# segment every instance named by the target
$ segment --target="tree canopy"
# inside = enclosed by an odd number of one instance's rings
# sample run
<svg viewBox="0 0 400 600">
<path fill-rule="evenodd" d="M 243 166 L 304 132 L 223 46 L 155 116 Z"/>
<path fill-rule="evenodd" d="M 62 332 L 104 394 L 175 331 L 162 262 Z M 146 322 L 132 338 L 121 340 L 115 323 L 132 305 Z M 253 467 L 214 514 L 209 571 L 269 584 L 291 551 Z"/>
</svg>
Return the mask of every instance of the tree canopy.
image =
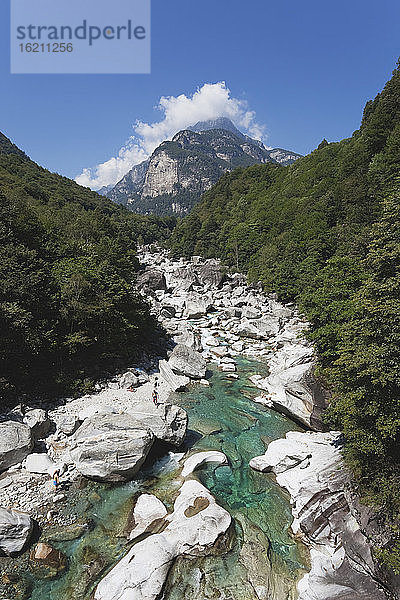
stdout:
<svg viewBox="0 0 400 600">
<path fill-rule="evenodd" d="M 3 405 L 19 399 L 24 395 L 50 397 L 55 394 L 78 392 L 88 388 L 95 379 L 136 356 L 150 340 L 154 326 L 148 307 L 136 293 L 133 286 L 139 265 L 136 255 L 136 242 L 147 243 L 168 238 L 175 223 L 174 219 L 138 216 L 66 178 L 50 173 L 37 165 L 5 137 L 0 136 L 0 330 L 0 391 Z"/>
</svg>

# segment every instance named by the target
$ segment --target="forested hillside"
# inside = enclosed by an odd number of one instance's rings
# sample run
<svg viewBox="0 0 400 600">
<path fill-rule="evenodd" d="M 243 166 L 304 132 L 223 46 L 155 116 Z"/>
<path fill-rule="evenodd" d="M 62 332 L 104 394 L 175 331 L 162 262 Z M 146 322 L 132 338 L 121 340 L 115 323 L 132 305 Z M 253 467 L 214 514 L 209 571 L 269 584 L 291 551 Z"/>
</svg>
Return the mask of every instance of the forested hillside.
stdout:
<svg viewBox="0 0 400 600">
<path fill-rule="evenodd" d="M 136 241 L 147 242 L 168 237 L 174 224 L 173 220 L 137 216 L 65 178 L 40 168 L 2 134 L 0 141 L 0 345 L 0 407 L 26 394 L 32 397 L 79 391 L 90 386 L 92 379 L 137 354 L 151 336 L 153 325 L 147 307 L 133 291 L 132 285 L 138 266 L 136 255 Z"/>
<path fill-rule="evenodd" d="M 267 289 L 278 293 L 282 299 L 297 301 L 311 323 L 311 337 L 315 342 L 319 357 L 319 374 L 327 383 L 334 394 L 327 417 L 330 426 L 343 429 L 347 440 L 346 453 L 365 495 L 398 517 L 400 508 L 400 272 L 400 64 L 380 95 L 366 105 L 360 129 L 349 139 L 329 144 L 324 140 L 312 154 L 287 167 L 276 165 L 258 165 L 226 175 L 207 193 L 194 211 L 179 224 L 172 238 L 172 247 L 175 254 L 217 256 L 233 267 L 247 270 L 251 280 L 261 280 Z"/>
</svg>

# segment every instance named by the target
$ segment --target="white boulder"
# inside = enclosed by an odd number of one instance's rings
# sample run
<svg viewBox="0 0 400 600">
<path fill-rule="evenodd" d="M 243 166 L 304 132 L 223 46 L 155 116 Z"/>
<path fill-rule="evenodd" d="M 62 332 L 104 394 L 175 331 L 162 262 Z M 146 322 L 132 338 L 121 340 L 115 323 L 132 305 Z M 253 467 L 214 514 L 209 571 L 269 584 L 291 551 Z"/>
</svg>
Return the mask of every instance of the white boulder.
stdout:
<svg viewBox="0 0 400 600">
<path fill-rule="evenodd" d="M 24 466 L 27 471 L 31 473 L 43 474 L 47 474 L 52 475 L 57 468 L 55 462 L 50 458 L 48 454 L 42 453 L 34 453 L 27 456 L 24 463 Z"/>
<path fill-rule="evenodd" d="M 189 319 L 198 319 L 205 316 L 212 306 L 210 299 L 207 295 L 203 295 L 193 292 L 192 292 L 187 295 L 185 302 L 185 306 L 184 315 Z"/>
<path fill-rule="evenodd" d="M 79 472 L 90 479 L 113 482 L 130 480 L 138 471 L 146 458 L 154 440 L 154 435 L 150 430 L 139 425 L 137 420 L 129 414 L 112 414 L 110 415 L 95 415 L 87 419 L 76 432 L 71 440 L 70 453 L 71 458 Z"/>
<path fill-rule="evenodd" d="M 94 596 L 95 600 L 155 600 L 159 597 L 171 566 L 175 558 L 186 555 L 191 557 L 203 554 L 210 550 L 221 535 L 227 531 L 231 523 L 231 518 L 228 512 L 216 504 L 215 500 L 208 490 L 197 481 L 192 480 L 184 483 L 175 502 L 173 513 L 167 517 L 168 526 L 160 533 L 151 535 L 142 541 L 138 542 L 127 554 L 105 577 L 97 586 Z"/>
<path fill-rule="evenodd" d="M 241 337 L 253 339 L 262 339 L 263 336 L 257 327 L 247 319 L 244 319 L 237 328 L 237 334 Z"/>
<path fill-rule="evenodd" d="M 312 417 L 314 409 L 314 403 L 313 394 L 307 383 L 307 379 L 313 366 L 313 354 L 312 347 L 299 342 L 285 345 L 282 349 L 276 351 L 269 362 L 270 373 L 268 377 L 258 381 L 257 386 L 267 391 L 274 406 L 277 410 L 295 418 L 308 427 L 312 427 Z"/>
<path fill-rule="evenodd" d="M 133 513 L 135 525 L 130 534 L 129 539 L 132 541 L 147 531 L 154 523 L 154 522 L 164 518 L 167 514 L 167 510 L 165 506 L 158 498 L 151 494 L 142 494 L 137 501 Z"/>
<path fill-rule="evenodd" d="M 182 477 L 186 477 L 195 471 L 196 469 L 205 464 L 211 463 L 215 463 L 220 465 L 224 465 L 228 464 L 227 458 L 225 454 L 221 452 L 217 451 L 205 451 L 201 452 L 198 452 L 186 459 L 181 473 Z"/>
<path fill-rule="evenodd" d="M 125 372 L 120 378 L 119 383 L 119 385 L 121 389 L 125 389 L 131 387 L 131 386 L 135 387 L 140 384 L 139 383 L 139 378 L 133 372 L 129 371 Z"/>
<path fill-rule="evenodd" d="M 0 507 L 0 550 L 4 552 L 7 555 L 12 555 L 21 551 L 29 540 L 33 527 L 33 522 L 28 514 L 14 510 L 10 510 Z"/>
<path fill-rule="evenodd" d="M 79 419 L 78 415 L 74 414 L 63 413 L 59 413 L 54 415 L 54 419 L 56 423 L 57 430 L 65 435 L 70 436 L 77 430 L 81 423 L 80 419 Z"/>
<path fill-rule="evenodd" d="M 198 352 L 202 352 L 203 349 L 200 336 L 196 333 L 190 330 L 186 330 L 179 335 L 174 338 L 174 341 L 178 344 L 182 344 L 191 348 Z"/>
<path fill-rule="evenodd" d="M 178 406 L 167 403 L 161 403 L 156 407 L 150 400 L 135 403 L 127 412 L 134 418 L 138 426 L 150 430 L 157 439 L 177 446 L 181 445 L 185 437 L 187 428 L 188 418 L 186 411 Z"/>
<path fill-rule="evenodd" d="M 188 347 L 181 344 L 178 344 L 171 353 L 168 363 L 173 372 L 179 375 L 183 375 L 195 379 L 201 379 L 205 377 L 206 371 L 206 362 L 202 355 L 191 348 Z"/>
<path fill-rule="evenodd" d="M 48 416 L 45 410 L 41 409 L 32 409 L 25 412 L 23 419 L 23 422 L 31 429 L 33 440 L 38 440 L 44 438 L 48 434 L 51 427 L 51 421 Z"/>
<path fill-rule="evenodd" d="M 228 347 L 226 346 L 216 346 L 218 347 L 213 347 L 209 348 L 209 352 L 216 356 L 216 357 L 221 358 L 227 356 L 229 353 Z"/>
<path fill-rule="evenodd" d="M 159 360 L 159 370 L 161 379 L 164 380 L 169 387 L 173 392 L 184 389 L 190 382 L 189 378 L 185 376 L 181 376 L 174 373 L 171 368 L 167 361 L 163 360 Z"/>
<path fill-rule="evenodd" d="M 27 425 L 16 421 L 7 421 L 0 423 L 0 472 L 23 461 L 33 448 L 33 440 L 31 430 Z"/>
<path fill-rule="evenodd" d="M 247 306 L 242 308 L 242 317 L 248 319 L 259 319 L 261 316 L 261 312 L 258 310 L 254 308 Z"/>
</svg>

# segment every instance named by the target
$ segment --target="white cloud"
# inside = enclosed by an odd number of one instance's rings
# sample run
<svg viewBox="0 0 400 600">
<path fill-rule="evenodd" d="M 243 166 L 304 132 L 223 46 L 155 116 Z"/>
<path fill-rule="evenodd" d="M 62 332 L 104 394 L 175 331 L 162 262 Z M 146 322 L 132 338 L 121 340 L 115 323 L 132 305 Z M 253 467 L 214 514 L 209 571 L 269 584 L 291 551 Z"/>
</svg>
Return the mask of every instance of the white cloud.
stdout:
<svg viewBox="0 0 400 600">
<path fill-rule="evenodd" d="M 117 157 L 113 157 L 93 169 L 88 168 L 84 168 L 81 174 L 75 178 L 75 181 L 82 186 L 89 187 L 97 190 L 104 186 L 114 185 L 131 169 L 133 165 L 137 164 L 145 160 L 149 156 L 139 144 L 134 142 L 134 137 L 133 137 L 120 149 Z"/>
<path fill-rule="evenodd" d="M 157 108 L 163 113 L 163 118 L 159 121 L 151 124 L 137 121 L 134 127 L 134 134 L 120 150 L 117 156 L 111 158 L 92 169 L 86 167 L 76 179 L 78 184 L 100 190 L 102 186 L 114 185 L 135 165 L 146 159 L 160 143 L 172 137 L 179 131 L 200 121 L 222 117 L 229 117 L 239 129 L 246 131 L 253 138 L 262 139 L 264 134 L 264 127 L 256 122 L 254 111 L 249 111 L 246 102 L 232 97 L 229 89 L 223 81 L 213 84 L 205 84 L 189 97 L 185 95 L 161 97 Z"/>
</svg>

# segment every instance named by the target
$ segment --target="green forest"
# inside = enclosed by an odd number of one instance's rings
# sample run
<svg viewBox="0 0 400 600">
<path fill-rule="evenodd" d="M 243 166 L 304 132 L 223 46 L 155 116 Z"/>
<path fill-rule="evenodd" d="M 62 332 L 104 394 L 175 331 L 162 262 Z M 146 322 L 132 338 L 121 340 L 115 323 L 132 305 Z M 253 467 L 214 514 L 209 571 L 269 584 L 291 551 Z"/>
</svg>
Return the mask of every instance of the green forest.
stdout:
<svg viewBox="0 0 400 600">
<path fill-rule="evenodd" d="M 251 281 L 261 280 L 266 290 L 278 293 L 281 300 L 297 302 L 311 324 L 310 335 L 318 354 L 318 377 L 333 393 L 326 418 L 327 426 L 344 430 L 346 441 L 346 458 L 355 473 L 365 500 L 384 506 L 387 515 L 397 519 L 400 513 L 400 226 L 400 62 L 381 94 L 365 106 L 361 127 L 350 138 L 337 143 L 322 142 L 315 151 L 288 167 L 273 165 L 258 165 L 228 173 L 207 193 L 192 213 L 179 223 L 171 239 L 174 255 L 219 257 L 231 267 L 246 271 Z M 392 555 L 390 559 L 400 568 L 400 560 Z"/>
<path fill-rule="evenodd" d="M 150 316 L 148 307 L 134 291 L 134 279 L 139 266 L 136 256 L 136 243 L 151 243 L 160 238 L 168 238 L 175 221 L 170 218 L 147 217 L 136 215 L 64 177 L 50 173 L 33 162 L 5 137 L 0 135 L 0 347 L 0 394 L 2 407 L 24 396 L 44 398 L 57 394 L 76 393 L 89 390 L 95 380 L 135 357 L 151 342 L 155 331 L 155 324 Z"/>
</svg>

